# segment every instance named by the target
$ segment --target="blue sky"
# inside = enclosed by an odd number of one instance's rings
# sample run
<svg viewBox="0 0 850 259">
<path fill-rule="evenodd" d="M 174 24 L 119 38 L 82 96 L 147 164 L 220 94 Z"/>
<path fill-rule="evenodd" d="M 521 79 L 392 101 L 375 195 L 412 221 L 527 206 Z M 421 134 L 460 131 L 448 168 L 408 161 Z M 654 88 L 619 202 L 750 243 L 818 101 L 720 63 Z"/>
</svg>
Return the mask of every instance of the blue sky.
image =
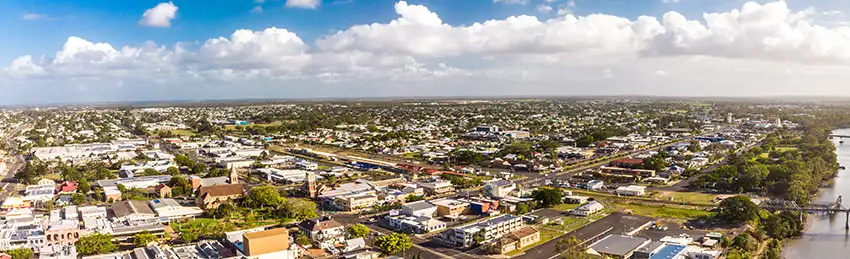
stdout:
<svg viewBox="0 0 850 259">
<path fill-rule="evenodd" d="M 361 96 L 539 95 L 550 93 L 559 95 L 594 94 L 725 95 L 732 91 L 680 89 L 688 74 L 711 68 L 730 74 L 729 83 L 759 80 L 751 75 L 740 75 L 742 71 L 757 71 L 759 75 L 803 73 L 825 75 L 832 80 L 843 80 L 850 48 L 841 46 L 850 41 L 843 12 L 850 4 L 831 0 L 748 1 L 730 0 L 380 0 L 324 0 L 312 7 L 294 6 L 286 1 L 305 3 L 316 0 L 135 1 L 94 1 L 0 0 L 0 34 L 9 39 L 0 42 L 0 82 L 10 94 L 0 98 L 0 103 L 96 102 L 169 99 L 335 97 L 336 93 Z M 850 93 L 836 87 L 838 82 L 819 79 L 813 91 L 800 92 L 794 85 L 774 87 L 768 94 L 782 95 Z M 173 5 L 177 12 L 153 25 L 142 21 L 144 12 L 165 4 Z M 733 18 L 716 25 L 702 18 L 705 12 Z M 231 35 L 238 30 L 251 31 L 250 41 L 241 45 Z M 440 19 L 395 26 L 391 22 L 432 16 Z M 622 86 L 645 76 L 637 74 L 651 74 L 638 88 Z M 470 25 L 491 20 L 503 23 L 486 25 L 484 32 Z M 58 52 L 65 52 L 72 62 L 64 65 L 57 61 Z M 755 87 L 740 94 L 763 95 L 766 88 Z M 212 45 L 210 39 L 226 38 L 226 44 Z M 701 63 L 692 67 L 680 66 L 698 59 Z M 433 84 L 453 86 L 444 89 L 428 87 Z M 98 43 L 108 43 L 111 48 L 93 47 Z M 182 87 L 180 94 L 163 90 Z M 692 27 L 686 21 L 700 25 L 708 30 Z M 675 80 L 658 76 L 681 75 Z M 379 76 L 375 71 L 396 71 Z M 80 39 L 71 47 L 71 36 Z M 487 82 L 472 87 L 469 82 Z M 151 72 L 150 76 L 128 76 Z M 152 41 L 154 48 L 143 48 Z M 52 97 L 42 94 L 56 91 Z"/>
</svg>

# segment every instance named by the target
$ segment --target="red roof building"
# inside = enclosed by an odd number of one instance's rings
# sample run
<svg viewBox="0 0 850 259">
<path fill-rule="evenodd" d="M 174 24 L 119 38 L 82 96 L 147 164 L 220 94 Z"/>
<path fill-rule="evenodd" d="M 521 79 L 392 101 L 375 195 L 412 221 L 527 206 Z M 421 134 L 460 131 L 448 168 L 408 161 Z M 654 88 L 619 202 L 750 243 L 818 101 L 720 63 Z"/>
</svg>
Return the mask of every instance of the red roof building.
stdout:
<svg viewBox="0 0 850 259">
<path fill-rule="evenodd" d="M 610 162 L 609 165 L 617 167 L 628 168 L 632 168 L 632 169 L 641 167 L 644 163 L 644 159 L 625 158 L 621 158 L 623 159 L 617 159 Z"/>
<path fill-rule="evenodd" d="M 78 187 L 76 182 L 74 181 L 69 181 L 71 182 L 66 181 L 61 184 L 57 187 L 57 193 L 74 193 L 76 192 Z"/>
</svg>

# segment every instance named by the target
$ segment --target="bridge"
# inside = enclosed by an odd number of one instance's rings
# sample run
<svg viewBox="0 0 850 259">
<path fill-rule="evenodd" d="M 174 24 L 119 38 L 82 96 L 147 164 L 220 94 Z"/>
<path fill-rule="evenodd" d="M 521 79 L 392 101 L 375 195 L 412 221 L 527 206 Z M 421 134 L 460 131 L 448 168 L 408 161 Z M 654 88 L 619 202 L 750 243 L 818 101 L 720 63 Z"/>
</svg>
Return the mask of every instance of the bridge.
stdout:
<svg viewBox="0 0 850 259">
<path fill-rule="evenodd" d="M 829 137 L 832 138 L 836 137 L 844 139 L 842 138 L 850 138 L 850 135 L 833 134 L 830 134 Z"/>
<path fill-rule="evenodd" d="M 800 212 L 800 219 L 802 223 L 802 213 L 826 213 L 828 214 L 845 213 L 845 229 L 850 230 L 850 209 L 842 205 L 842 196 L 839 196 L 835 202 L 814 202 L 802 207 L 797 205 L 794 201 L 775 199 L 764 201 L 759 204 L 759 207 L 771 211 L 785 211 Z"/>
</svg>

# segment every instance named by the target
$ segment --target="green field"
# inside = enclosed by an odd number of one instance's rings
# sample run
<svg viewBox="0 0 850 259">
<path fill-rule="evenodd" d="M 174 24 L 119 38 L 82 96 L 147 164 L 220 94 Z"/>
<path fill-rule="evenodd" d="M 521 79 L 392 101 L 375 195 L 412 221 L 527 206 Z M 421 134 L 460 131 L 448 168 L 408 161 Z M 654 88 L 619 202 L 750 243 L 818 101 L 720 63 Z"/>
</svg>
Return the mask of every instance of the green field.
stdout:
<svg viewBox="0 0 850 259">
<path fill-rule="evenodd" d="M 689 203 L 714 203 L 715 198 L 719 195 L 703 193 L 695 192 L 654 192 L 650 194 L 649 198 L 668 201 L 682 202 Z"/>
<path fill-rule="evenodd" d="M 714 212 L 696 209 L 691 209 L 675 207 L 661 206 L 653 206 L 638 204 L 614 203 L 612 204 L 605 204 L 621 211 L 631 210 L 634 214 L 660 218 L 688 220 L 700 218 L 710 217 L 714 216 Z"/>
<path fill-rule="evenodd" d="M 238 125 L 244 127 L 252 127 L 250 126 L 257 127 L 264 127 L 273 126 L 282 125 L 283 123 L 279 121 L 275 121 L 275 122 L 260 124 Z M 237 125 L 226 125 L 224 126 L 226 130 L 235 130 L 237 129 Z"/>
<path fill-rule="evenodd" d="M 559 204 L 551 208 L 553 209 L 561 211 L 569 211 L 579 206 L 581 204 L 568 204 L 564 203 L 566 204 Z"/>
<path fill-rule="evenodd" d="M 195 131 L 187 129 L 178 129 L 176 130 L 171 130 L 170 132 L 175 135 L 180 136 L 192 136 L 198 134 Z"/>
</svg>

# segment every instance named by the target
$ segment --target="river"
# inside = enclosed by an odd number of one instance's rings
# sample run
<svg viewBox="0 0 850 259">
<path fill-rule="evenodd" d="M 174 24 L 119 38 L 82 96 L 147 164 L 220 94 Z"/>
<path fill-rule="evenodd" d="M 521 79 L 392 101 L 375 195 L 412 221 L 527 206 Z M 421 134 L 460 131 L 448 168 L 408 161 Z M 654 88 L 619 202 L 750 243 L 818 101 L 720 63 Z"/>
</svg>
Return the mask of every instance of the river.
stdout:
<svg viewBox="0 0 850 259">
<path fill-rule="evenodd" d="M 788 241 L 783 249 L 784 257 L 790 259 L 800 259 L 814 258 L 818 259 L 837 258 L 850 258 L 850 231 L 845 230 L 845 215 L 841 213 L 833 216 L 809 214 L 804 232 L 801 238 Z M 821 188 L 821 193 L 817 200 L 834 202 L 839 195 L 843 196 L 845 206 L 850 206 L 850 177 L 850 170 L 840 170 L 837 176 L 829 187 Z M 832 139 L 836 147 L 837 156 L 840 165 L 850 166 L 850 139 L 844 144 L 839 144 L 839 138 Z M 850 129 L 838 129 L 832 133 L 836 134 L 850 135 Z"/>
</svg>

